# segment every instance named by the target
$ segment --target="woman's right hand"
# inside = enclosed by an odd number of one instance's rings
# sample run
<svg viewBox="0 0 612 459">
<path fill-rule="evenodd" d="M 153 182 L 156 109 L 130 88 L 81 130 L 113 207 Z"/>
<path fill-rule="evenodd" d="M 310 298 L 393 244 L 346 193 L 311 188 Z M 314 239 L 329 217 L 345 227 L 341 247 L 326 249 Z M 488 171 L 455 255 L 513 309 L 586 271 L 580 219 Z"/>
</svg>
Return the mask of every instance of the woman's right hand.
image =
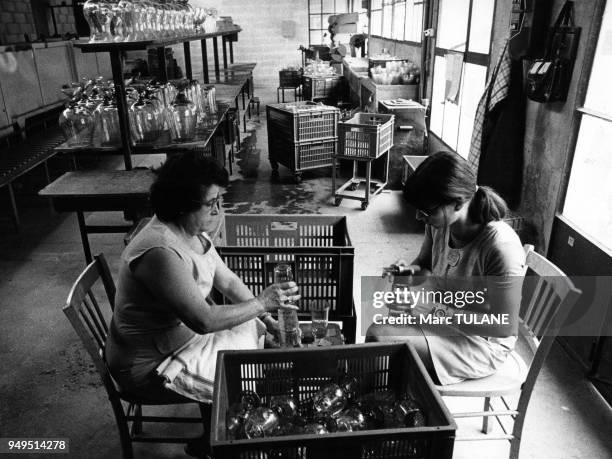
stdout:
<svg viewBox="0 0 612 459">
<path fill-rule="evenodd" d="M 287 302 L 297 302 L 301 297 L 298 293 L 298 288 L 295 282 L 290 282 L 276 283 L 269 286 L 260 293 L 257 298 L 263 306 L 266 312 L 276 311 L 280 308 L 298 310 L 299 308 L 293 304 L 287 304 Z"/>
</svg>

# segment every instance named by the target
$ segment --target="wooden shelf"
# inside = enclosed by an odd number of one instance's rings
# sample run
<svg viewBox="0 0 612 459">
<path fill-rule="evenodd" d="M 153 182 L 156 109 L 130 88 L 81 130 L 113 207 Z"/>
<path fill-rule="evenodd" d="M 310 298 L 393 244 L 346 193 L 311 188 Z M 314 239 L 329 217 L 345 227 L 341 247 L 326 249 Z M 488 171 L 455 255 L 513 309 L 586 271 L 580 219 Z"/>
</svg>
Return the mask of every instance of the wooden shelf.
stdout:
<svg viewBox="0 0 612 459">
<path fill-rule="evenodd" d="M 120 51 L 147 50 L 145 49 L 165 47 L 197 40 L 202 40 L 235 34 L 242 31 L 241 27 L 235 25 L 232 27 L 226 27 L 212 33 L 205 33 L 166 39 L 150 40 L 137 41 L 113 43 L 76 43 L 73 45 L 85 53 L 99 52 Z"/>
</svg>

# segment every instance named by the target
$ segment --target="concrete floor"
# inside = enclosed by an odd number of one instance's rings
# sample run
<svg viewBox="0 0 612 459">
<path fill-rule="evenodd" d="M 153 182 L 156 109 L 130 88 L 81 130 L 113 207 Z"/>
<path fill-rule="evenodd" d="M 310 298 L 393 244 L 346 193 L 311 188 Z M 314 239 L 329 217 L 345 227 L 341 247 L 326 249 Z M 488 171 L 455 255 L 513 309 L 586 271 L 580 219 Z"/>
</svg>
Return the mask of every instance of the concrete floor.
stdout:
<svg viewBox="0 0 612 459">
<path fill-rule="evenodd" d="M 70 458 L 120 458 L 118 435 L 111 410 L 95 370 L 61 310 L 70 286 L 85 265 L 75 215 L 53 213 L 47 202 L 33 194 L 44 185 L 41 174 L 35 172 L 19 181 L 19 200 L 23 221 L 22 232 L 16 235 L 6 220 L 8 209 L 3 201 L 0 230 L 0 358 L 3 370 L 0 375 L 0 437 L 66 437 L 70 439 Z M 270 183 L 264 103 L 275 99 L 274 91 L 261 89 L 258 94 L 262 101 L 261 117 L 249 122 L 243 150 L 237 155 L 231 184 L 224 198 L 225 211 L 231 213 L 306 213 L 347 215 L 355 253 L 355 303 L 360 304 L 359 275 L 379 275 L 381 268 L 401 256 L 411 258 L 419 247 L 422 229 L 413 219 L 413 212 L 403 202 L 398 192 L 387 192 L 377 197 L 366 211 L 360 211 L 358 202 L 345 200 L 338 208 L 332 205 L 330 171 L 325 169 L 305 174 L 302 184 L 295 186 L 289 172 L 281 166 L 279 183 Z M 612 411 L 587 382 L 582 370 L 555 344 L 537 383 L 527 416 L 521 450 L 521 458 L 612 458 Z M 506 442 L 457 443 L 455 447 L 455 458 L 504 458 L 509 454 Z M 93 253 L 104 252 L 115 274 L 123 245 L 121 235 L 93 235 L 91 239 Z M 184 458 L 182 445 L 136 445 L 136 457 Z M 451 411 L 481 410 L 480 401 L 448 400 Z M 81 167 L 121 167 L 121 160 L 89 160 L 81 162 Z M 471 435 L 478 431 L 478 421 L 460 423 L 461 433 Z M 137 157 L 140 165 L 157 164 L 160 157 Z M 51 164 L 57 176 L 68 163 L 59 159 Z M 107 214 L 90 218 L 119 219 L 121 215 Z"/>
</svg>

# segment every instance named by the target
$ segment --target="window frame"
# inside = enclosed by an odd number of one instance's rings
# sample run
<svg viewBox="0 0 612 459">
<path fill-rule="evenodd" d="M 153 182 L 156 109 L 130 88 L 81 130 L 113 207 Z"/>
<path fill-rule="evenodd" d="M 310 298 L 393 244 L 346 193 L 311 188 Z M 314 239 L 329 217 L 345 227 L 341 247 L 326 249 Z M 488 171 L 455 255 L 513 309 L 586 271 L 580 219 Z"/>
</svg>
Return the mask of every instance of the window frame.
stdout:
<svg viewBox="0 0 612 459">
<path fill-rule="evenodd" d="M 385 0 L 381 0 L 381 8 L 371 9 L 370 7 L 369 12 L 370 21 L 369 28 L 371 33 L 372 27 L 372 12 L 376 11 L 380 12 L 380 28 L 381 34 L 379 35 L 370 33 L 371 37 L 391 41 L 397 43 L 409 44 L 415 46 L 422 46 L 423 42 L 422 34 L 421 37 L 421 41 L 406 40 L 406 21 L 408 10 L 408 2 L 412 2 L 412 6 L 419 4 L 423 5 L 421 12 L 421 29 L 422 31 L 425 24 L 425 8 L 424 8 L 426 0 L 392 0 L 392 11 L 391 16 L 392 20 L 391 27 L 391 36 L 386 36 L 383 34 L 384 22 L 384 15 L 383 13 L 385 4 Z M 393 38 L 395 12 L 396 5 L 402 3 L 405 5 L 404 19 L 403 36 L 403 39 Z"/>
<path fill-rule="evenodd" d="M 308 40 L 309 46 L 318 46 L 327 44 L 325 43 L 312 43 L 311 40 L 312 32 L 321 32 L 321 37 L 324 33 L 328 33 L 328 27 L 321 28 L 313 28 L 311 26 L 311 16 L 319 16 L 321 23 L 321 27 L 324 25 L 324 21 L 331 15 L 338 14 L 338 4 L 342 2 L 346 2 L 346 10 L 350 13 L 355 12 L 355 2 L 362 0 L 333 0 L 334 4 L 334 12 L 327 12 L 323 11 L 323 0 L 308 0 Z M 319 13 L 311 13 L 311 5 L 319 3 Z"/>
<path fill-rule="evenodd" d="M 463 59 L 462 72 L 465 72 L 464 64 L 469 64 L 478 65 L 486 68 L 485 87 L 491 72 L 491 49 L 493 41 L 493 37 L 495 21 L 495 15 L 497 11 L 497 2 L 494 3 L 489 41 L 489 53 L 487 54 L 469 51 L 471 25 L 474 0 L 469 0 L 468 19 L 466 30 L 466 38 L 464 51 L 458 51 L 453 49 L 438 47 L 438 39 L 440 32 L 439 24 L 440 16 L 440 5 L 443 0 L 437 0 L 437 16 L 433 22 L 435 25 L 435 43 L 433 49 L 433 58 L 431 62 L 430 76 L 432 84 L 432 93 L 430 97 L 433 103 L 433 84 L 435 76 L 435 58 L 440 57 L 444 58 L 447 52 L 463 53 Z M 430 129 L 430 134 L 447 149 L 456 153 L 457 148 L 453 148 L 442 139 L 442 133 L 439 134 Z M 458 126 L 460 126 L 462 119 L 462 108 L 459 104 L 459 119 Z M 458 127 L 455 142 L 458 147 L 460 131 Z M 431 111 L 431 117 L 433 117 L 434 106 L 432 102 Z M 444 112 L 442 115 L 442 126 L 444 126 Z M 445 106 L 446 101 L 442 102 Z"/>
<path fill-rule="evenodd" d="M 556 214 L 571 224 L 575 231 L 605 253 L 612 256 L 612 247 L 608 247 L 605 243 L 594 236 L 573 219 L 563 213 L 567 199 L 568 190 L 575 157 L 583 119 L 587 117 L 599 119 L 612 124 L 612 113 L 603 113 L 589 108 L 585 106 L 588 91 L 598 46 L 602 31 L 603 19 L 607 6 L 612 8 L 610 2 L 602 0 L 595 6 L 594 21 L 591 26 L 591 30 L 586 40 L 594 44 L 590 52 L 585 53 L 582 65 L 582 71 L 579 77 L 574 111 L 573 126 L 568 143 L 568 153 L 565 163 L 565 168 L 556 207 Z M 578 68 L 574 68 L 575 73 Z"/>
</svg>

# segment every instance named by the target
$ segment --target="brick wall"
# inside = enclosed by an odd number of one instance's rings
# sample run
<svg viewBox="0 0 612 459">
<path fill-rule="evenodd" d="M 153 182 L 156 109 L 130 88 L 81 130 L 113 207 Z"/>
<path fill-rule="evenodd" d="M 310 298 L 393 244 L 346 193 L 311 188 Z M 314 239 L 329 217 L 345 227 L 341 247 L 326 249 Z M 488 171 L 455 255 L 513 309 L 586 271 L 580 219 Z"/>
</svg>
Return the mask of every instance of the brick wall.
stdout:
<svg viewBox="0 0 612 459">
<path fill-rule="evenodd" d="M 72 33 L 76 32 L 75 20 L 72 6 L 65 6 L 53 9 L 57 26 L 57 33 L 61 35 L 68 33 Z M 72 1 L 60 0 L 49 0 L 49 4 L 53 6 L 59 6 L 63 4 L 71 5 Z M 49 12 L 48 25 L 51 36 L 54 32 L 53 23 L 51 18 L 51 14 Z"/>
<path fill-rule="evenodd" d="M 24 33 L 27 33 L 32 39 L 35 38 L 36 32 L 30 2 L 26 0 L 0 0 L 0 44 L 16 43 L 24 41 Z"/>
</svg>

